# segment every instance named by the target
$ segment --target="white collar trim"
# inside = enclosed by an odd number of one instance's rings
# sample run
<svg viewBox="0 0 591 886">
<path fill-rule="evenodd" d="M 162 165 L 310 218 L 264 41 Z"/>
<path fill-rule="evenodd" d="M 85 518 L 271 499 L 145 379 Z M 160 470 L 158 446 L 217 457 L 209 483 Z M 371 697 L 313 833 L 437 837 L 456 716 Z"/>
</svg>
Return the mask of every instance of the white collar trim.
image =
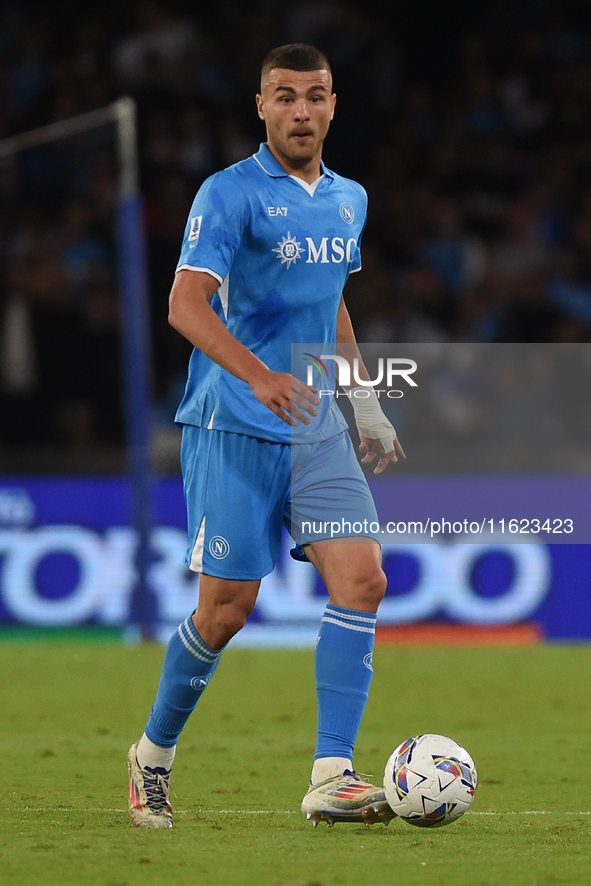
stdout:
<svg viewBox="0 0 591 886">
<path fill-rule="evenodd" d="M 297 182 L 308 192 L 310 196 L 314 196 L 315 191 L 323 178 L 324 178 L 323 172 L 314 182 L 310 183 L 307 182 L 301 178 L 294 175 L 288 176 Z"/>
</svg>

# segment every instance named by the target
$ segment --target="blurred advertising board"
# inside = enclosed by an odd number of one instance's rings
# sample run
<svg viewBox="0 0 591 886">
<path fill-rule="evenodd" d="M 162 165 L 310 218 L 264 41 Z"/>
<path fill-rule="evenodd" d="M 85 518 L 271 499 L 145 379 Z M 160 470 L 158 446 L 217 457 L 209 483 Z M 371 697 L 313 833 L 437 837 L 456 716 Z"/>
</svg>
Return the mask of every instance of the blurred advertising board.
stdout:
<svg viewBox="0 0 591 886">
<path fill-rule="evenodd" d="M 496 512 L 494 502 L 500 485 L 518 503 L 535 504 L 537 494 L 555 496 L 557 519 L 565 520 L 573 483 L 580 499 L 583 485 L 591 486 L 587 477 L 479 477 L 467 477 L 423 478 L 403 477 L 371 481 L 378 508 L 405 514 L 405 519 L 458 522 L 454 535 L 442 531 L 419 540 L 406 531 L 386 532 L 383 550 L 389 589 L 378 616 L 381 636 L 413 641 L 416 626 L 442 632 L 461 626 L 494 637 L 527 627 L 529 638 L 582 640 L 591 639 L 591 545 L 568 543 L 568 534 L 524 533 L 519 522 L 515 532 L 485 525 L 484 532 L 470 534 L 470 502 L 489 501 L 489 520 L 511 519 Z M 11 478 L 0 478 L 0 624 L 47 628 L 89 625 L 126 628 L 134 579 L 135 532 L 130 526 L 130 492 L 123 478 Z M 313 646 L 327 593 L 313 566 L 290 558 L 291 541 L 285 532 L 281 558 L 274 572 L 263 580 L 257 607 L 234 644 L 258 646 Z M 155 526 L 152 539 L 153 559 L 148 577 L 159 608 L 159 635 L 163 640 L 196 605 L 199 579 L 184 567 L 187 540 L 181 480 L 176 477 L 158 480 L 154 488 Z M 513 518 L 533 520 L 534 509 Z"/>
</svg>

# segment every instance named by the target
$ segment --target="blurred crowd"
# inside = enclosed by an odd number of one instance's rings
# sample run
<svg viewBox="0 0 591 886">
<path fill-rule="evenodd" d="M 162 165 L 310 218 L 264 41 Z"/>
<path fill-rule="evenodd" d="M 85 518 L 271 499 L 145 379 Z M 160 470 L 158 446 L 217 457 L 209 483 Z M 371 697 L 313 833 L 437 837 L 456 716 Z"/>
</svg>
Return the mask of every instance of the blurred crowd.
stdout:
<svg viewBox="0 0 591 886">
<path fill-rule="evenodd" d="M 591 27 L 583 5 L 563 3 L 497 4 L 465 19 L 450 12 L 429 19 L 427 3 L 400 3 L 385 16 L 383 4 L 353 0 L 322 0 L 288 5 L 274 0 L 218 0 L 217 4 L 147 1 L 124 8 L 109 1 L 96 8 L 32 5 L 5 3 L 0 11 L 0 138 L 102 107 L 125 93 L 137 100 L 148 250 L 156 422 L 169 427 L 181 392 L 189 347 L 166 323 L 167 301 L 187 214 L 196 189 L 209 174 L 254 152 L 265 135 L 254 104 L 262 58 L 271 47 L 289 42 L 311 42 L 325 51 L 333 67 L 338 110 L 324 150 L 326 165 L 363 183 L 369 194 L 369 217 L 362 248 L 364 271 L 350 279 L 345 295 L 360 342 L 588 342 L 591 335 Z M 123 438 L 114 216 L 117 193 L 117 166 L 113 130 L 108 126 L 22 153 L 0 162 L 0 449 L 43 443 L 78 450 L 120 444 Z"/>
</svg>

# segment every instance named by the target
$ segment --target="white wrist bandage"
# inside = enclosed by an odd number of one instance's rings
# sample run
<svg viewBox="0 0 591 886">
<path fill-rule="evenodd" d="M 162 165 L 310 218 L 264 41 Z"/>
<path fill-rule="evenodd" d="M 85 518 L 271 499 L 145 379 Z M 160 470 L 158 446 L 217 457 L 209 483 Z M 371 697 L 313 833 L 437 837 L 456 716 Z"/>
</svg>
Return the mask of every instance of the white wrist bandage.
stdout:
<svg viewBox="0 0 591 886">
<path fill-rule="evenodd" d="M 378 398 L 373 388 L 361 386 L 351 389 L 351 402 L 354 408 L 356 424 L 360 435 L 377 440 L 382 443 L 385 452 L 388 453 L 394 450 L 394 442 L 396 438 L 396 431 L 381 409 Z"/>
</svg>

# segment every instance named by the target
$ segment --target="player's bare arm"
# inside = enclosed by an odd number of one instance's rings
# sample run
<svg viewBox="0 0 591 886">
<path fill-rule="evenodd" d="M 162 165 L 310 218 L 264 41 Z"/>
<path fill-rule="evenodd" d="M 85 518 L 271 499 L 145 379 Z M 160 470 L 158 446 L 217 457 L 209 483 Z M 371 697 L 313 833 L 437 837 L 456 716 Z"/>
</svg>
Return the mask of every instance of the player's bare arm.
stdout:
<svg viewBox="0 0 591 886">
<path fill-rule="evenodd" d="M 380 440 L 360 433 L 360 443 L 359 450 L 363 454 L 362 463 L 371 463 L 379 456 L 378 463 L 373 472 L 376 475 L 382 473 L 387 466 L 389 462 L 397 462 L 399 458 L 406 459 L 404 451 L 397 437 L 394 438 L 392 451 L 387 451 Z M 337 351 L 339 344 L 346 345 L 346 354 L 348 358 L 354 357 L 358 359 L 360 377 L 367 381 L 371 380 L 364 364 L 356 340 L 350 317 L 343 298 L 341 298 L 337 316 Z"/>
<path fill-rule="evenodd" d="M 256 398 L 289 425 L 296 425 L 296 419 L 306 424 L 311 421 L 306 413 L 313 416 L 317 414 L 316 406 L 319 402 L 313 390 L 288 373 L 276 372 L 270 369 L 246 347 L 235 338 L 212 308 L 209 302 L 219 287 L 219 281 L 207 272 L 180 270 L 175 277 L 169 300 L 169 323 L 196 347 L 229 372 L 249 384 Z"/>
</svg>

